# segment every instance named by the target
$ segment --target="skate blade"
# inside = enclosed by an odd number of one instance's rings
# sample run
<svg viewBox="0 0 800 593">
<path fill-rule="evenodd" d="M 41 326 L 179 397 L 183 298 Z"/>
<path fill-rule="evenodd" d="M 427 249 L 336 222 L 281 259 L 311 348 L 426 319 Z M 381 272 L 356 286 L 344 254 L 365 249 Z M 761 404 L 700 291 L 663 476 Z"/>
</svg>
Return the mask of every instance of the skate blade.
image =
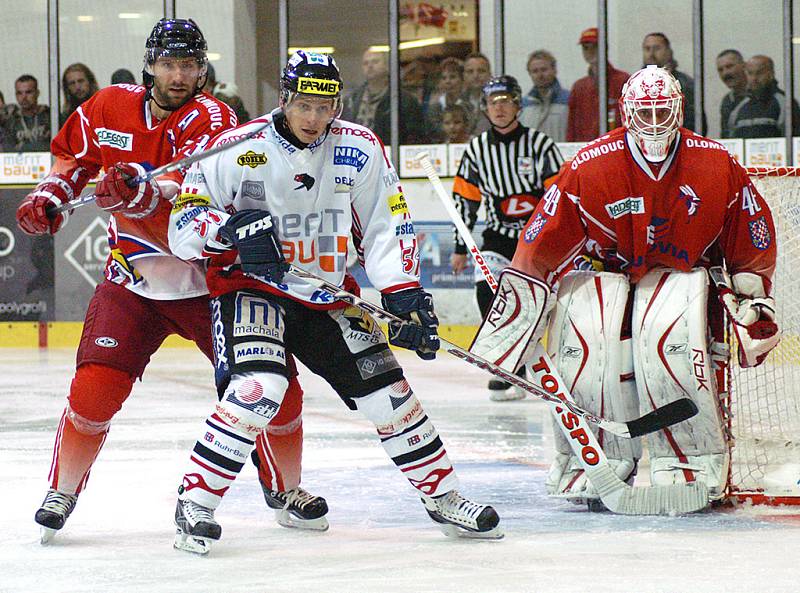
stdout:
<svg viewBox="0 0 800 593">
<path fill-rule="evenodd" d="M 493 529 L 483 532 L 479 532 L 473 531 L 450 524 L 439 523 L 439 527 L 443 534 L 451 538 L 474 539 L 486 539 L 495 540 L 502 539 L 505 535 L 503 530 L 499 525 Z"/>
<path fill-rule="evenodd" d="M 329 528 L 329 524 L 325 516 L 315 519 L 303 520 L 282 509 L 278 509 L 275 512 L 276 522 L 283 527 L 317 531 L 327 531 Z"/>
<path fill-rule="evenodd" d="M 55 536 L 58 530 L 42 526 L 40 528 L 40 544 L 44 545 L 48 544 Z"/>
<path fill-rule="evenodd" d="M 174 548 L 179 550 L 201 555 L 205 555 L 210 551 L 212 544 L 215 540 L 207 538 L 189 535 L 177 529 L 174 542 Z"/>
</svg>

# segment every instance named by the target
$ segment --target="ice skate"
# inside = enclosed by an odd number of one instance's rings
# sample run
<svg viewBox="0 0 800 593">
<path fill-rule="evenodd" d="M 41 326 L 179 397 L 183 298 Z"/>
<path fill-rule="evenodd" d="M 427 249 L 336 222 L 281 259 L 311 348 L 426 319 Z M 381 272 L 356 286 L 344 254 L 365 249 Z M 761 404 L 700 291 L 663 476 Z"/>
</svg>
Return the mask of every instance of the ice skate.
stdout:
<svg viewBox="0 0 800 593">
<path fill-rule="evenodd" d="M 499 524 L 499 517 L 495 510 L 490 506 L 472 502 L 461 496 L 456 490 L 452 490 L 441 497 L 422 499 L 429 516 L 437 523 L 444 534 L 449 537 L 458 537 L 488 539 L 501 539 L 504 535 L 503 531 Z"/>
<path fill-rule="evenodd" d="M 329 524 L 325 516 L 329 510 L 326 500 L 322 497 L 313 495 L 299 487 L 285 492 L 273 491 L 262 484 L 262 488 L 267 505 L 275 511 L 276 521 L 282 526 L 286 527 L 321 531 L 325 531 L 329 528 Z"/>
<path fill-rule="evenodd" d="M 175 514 L 176 534 L 174 542 L 174 548 L 198 554 L 207 554 L 213 542 L 219 539 L 221 535 L 221 527 L 214 519 L 214 510 L 200 505 L 184 497 L 181 491 L 178 498 Z"/>
<path fill-rule="evenodd" d="M 501 402 L 502 401 L 513 401 L 523 399 L 527 395 L 525 391 L 507 382 L 497 378 L 494 378 L 489 381 L 488 385 L 489 397 L 491 401 Z M 518 370 L 516 374 L 523 378 L 527 375 L 524 366 Z"/>
<path fill-rule="evenodd" d="M 37 511 L 35 515 L 35 520 L 41 527 L 41 543 L 46 544 L 55 536 L 56 532 L 63 527 L 67 519 L 73 510 L 77 501 L 77 495 L 63 493 L 51 488 L 48 492 L 41 506 Z"/>
</svg>

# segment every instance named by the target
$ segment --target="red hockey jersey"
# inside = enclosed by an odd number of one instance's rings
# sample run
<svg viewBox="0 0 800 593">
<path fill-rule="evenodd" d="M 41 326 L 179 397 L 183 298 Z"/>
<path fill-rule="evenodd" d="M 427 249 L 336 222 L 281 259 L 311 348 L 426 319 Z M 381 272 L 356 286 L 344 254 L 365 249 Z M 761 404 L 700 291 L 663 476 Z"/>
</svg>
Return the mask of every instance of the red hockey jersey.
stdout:
<svg viewBox="0 0 800 593">
<path fill-rule="evenodd" d="M 150 112 L 149 103 L 144 100 L 146 90 L 144 86 L 122 84 L 103 88 L 73 113 L 52 142 L 51 149 L 56 160 L 54 171 L 78 179 L 76 194 L 103 168 L 107 168 L 118 162 L 138 162 L 148 169 L 153 169 L 203 149 L 216 134 L 237 125 L 236 115 L 227 105 L 205 93 L 199 93 L 163 120 L 156 120 Z M 207 292 L 202 268 L 195 263 L 183 262 L 170 253 L 167 236 L 170 206 L 166 201 L 151 216 L 137 221 L 115 213 L 109 222 L 108 235 L 111 252 L 106 267 L 107 278 L 149 298 L 162 299 L 190 298 Z"/>
<path fill-rule="evenodd" d="M 560 275 L 573 268 L 574 259 L 584 254 L 600 260 L 607 271 L 625 272 L 635 284 L 649 270 L 660 266 L 688 272 L 695 266 L 724 263 L 731 273 L 746 271 L 761 275 L 769 292 L 776 259 L 775 229 L 770 209 L 751 182 L 746 172 L 722 145 L 682 128 L 667 159 L 658 167 L 650 165 L 641 155 L 623 127 L 592 142 L 579 151 L 571 163 L 564 166 L 557 180 L 540 201 L 520 238 L 512 266 L 535 275 L 541 274 L 552 285 Z"/>
</svg>

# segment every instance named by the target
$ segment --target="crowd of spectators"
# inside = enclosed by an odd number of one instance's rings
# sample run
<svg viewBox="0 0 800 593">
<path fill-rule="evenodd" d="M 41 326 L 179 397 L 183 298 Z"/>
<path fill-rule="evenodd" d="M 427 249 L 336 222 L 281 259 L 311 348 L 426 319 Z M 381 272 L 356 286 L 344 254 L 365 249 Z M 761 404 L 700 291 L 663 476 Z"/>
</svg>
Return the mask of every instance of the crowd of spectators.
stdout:
<svg viewBox="0 0 800 593">
<path fill-rule="evenodd" d="M 441 143 L 464 143 L 489 128 L 489 122 L 480 110 L 481 89 L 493 74 L 490 60 L 482 53 L 472 53 L 463 57 L 449 56 L 441 58 L 423 55 L 401 64 L 400 144 Z M 556 56 L 546 49 L 537 49 L 528 55 L 526 67 L 533 86 L 523 96 L 519 119 L 523 125 L 544 132 L 557 142 L 586 142 L 599 136 L 598 29 L 590 27 L 581 33 L 578 41 L 588 73 L 568 88 L 559 81 Z M 719 78 L 729 90 L 719 105 L 720 138 L 783 137 L 785 124 L 785 97 L 776 80 L 773 59 L 764 55 L 755 55 L 746 60 L 737 49 L 727 49 L 717 54 L 716 63 Z M 48 151 L 50 142 L 50 108 L 39 102 L 40 92 L 37 78 L 25 73 L 14 82 L 16 103 L 6 103 L 0 93 L 0 149 L 9 152 Z M 361 63 L 363 83 L 351 86 L 345 97 L 342 117 L 370 127 L 387 145 L 392 143 L 390 109 L 388 52 L 369 49 L 363 55 Z M 669 70 L 681 85 L 685 97 L 684 126 L 703 134 L 707 132 L 706 113 L 696 122 L 694 99 L 694 79 L 678 68 L 669 39 L 663 32 L 651 32 L 642 40 L 642 65 L 654 64 Z M 61 82 L 63 101 L 59 115 L 59 127 L 85 101 L 100 89 L 96 77 L 86 64 L 73 63 L 64 70 Z M 243 124 L 251 118 L 234 84 L 218 81 L 213 67 L 210 63 L 204 90 L 231 106 Z M 616 101 L 629 74 L 607 63 L 608 130 L 621 125 Z M 110 84 L 137 84 L 134 74 L 125 68 L 112 73 Z M 800 136 L 800 105 L 793 101 L 793 135 Z"/>
<path fill-rule="evenodd" d="M 30 74 L 23 74 L 16 79 L 14 86 L 16 103 L 6 103 L 0 92 L 0 152 L 49 152 L 51 137 L 50 106 L 39 102 L 40 94 L 38 80 Z M 61 87 L 63 94 L 63 102 L 59 111 L 59 127 L 63 126 L 72 113 L 100 89 L 97 79 L 89 67 L 82 63 L 75 63 L 68 66 L 62 74 Z M 217 81 L 213 66 L 209 64 L 207 78 L 203 89 L 229 105 L 236 113 L 241 123 L 249 121 L 250 117 L 238 93 L 237 85 Z M 137 84 L 136 78 L 130 70 L 122 68 L 115 71 L 110 78 L 109 84 Z"/>
</svg>

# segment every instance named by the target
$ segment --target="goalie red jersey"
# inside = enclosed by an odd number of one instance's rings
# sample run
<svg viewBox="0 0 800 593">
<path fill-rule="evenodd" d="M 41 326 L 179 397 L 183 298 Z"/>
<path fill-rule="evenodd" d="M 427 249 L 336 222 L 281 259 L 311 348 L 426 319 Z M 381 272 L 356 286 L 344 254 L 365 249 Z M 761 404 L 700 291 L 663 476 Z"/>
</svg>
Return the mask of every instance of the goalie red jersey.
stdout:
<svg viewBox="0 0 800 593">
<path fill-rule="evenodd" d="M 118 162 L 136 162 L 150 170 L 203 149 L 215 134 L 237 125 L 236 116 L 228 106 L 207 94 L 199 93 L 160 122 L 151 115 L 148 102 L 144 100 L 146 87 L 135 85 L 116 85 L 102 89 L 73 113 L 52 142 L 52 151 L 56 161 L 53 170 L 73 180 L 75 195 L 103 168 L 108 168 Z M 172 256 L 168 245 L 167 232 L 170 209 L 168 202 L 162 202 L 152 216 L 141 219 L 128 218 L 119 214 L 112 215 L 108 230 L 111 253 L 106 268 L 106 278 L 146 297 L 161 299 L 185 298 L 206 293 L 203 271 Z M 175 184 L 175 190 L 179 189 L 180 177 Z"/>
<path fill-rule="evenodd" d="M 746 172 L 720 144 L 682 128 L 663 163 L 656 165 L 645 160 L 623 127 L 585 146 L 562 171 L 559 177 L 539 203 L 520 238 L 512 267 L 534 274 L 538 272 L 552 285 L 561 274 L 574 268 L 574 260 L 586 254 L 601 261 L 605 270 L 625 273 L 636 283 L 650 268 L 663 267 L 688 272 L 694 267 L 725 263 L 730 273 L 751 272 L 760 275 L 768 295 L 776 258 L 775 230 L 770 209 L 750 181 Z"/>
</svg>

